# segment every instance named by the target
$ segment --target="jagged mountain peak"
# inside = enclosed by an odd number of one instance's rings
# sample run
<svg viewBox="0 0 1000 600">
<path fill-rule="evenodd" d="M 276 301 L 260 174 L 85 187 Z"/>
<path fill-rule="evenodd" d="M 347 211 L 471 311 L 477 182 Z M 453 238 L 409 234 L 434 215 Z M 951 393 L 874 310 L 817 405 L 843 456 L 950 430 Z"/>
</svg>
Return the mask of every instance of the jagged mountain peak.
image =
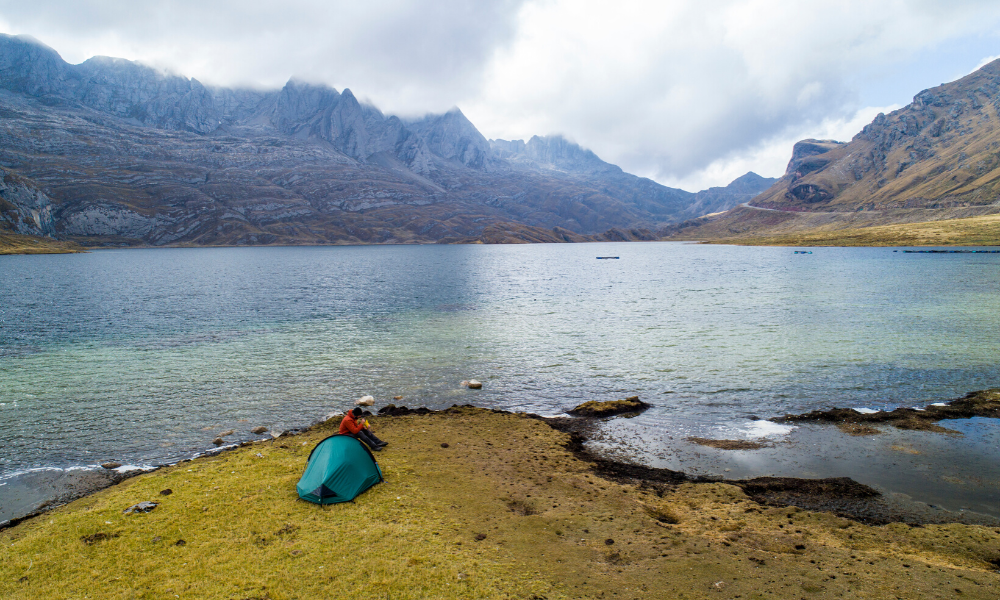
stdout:
<svg viewBox="0 0 1000 600">
<path fill-rule="evenodd" d="M 424 141 L 431 152 L 447 160 L 457 161 L 468 167 L 479 169 L 486 167 L 491 157 L 491 144 L 467 118 L 457 106 L 442 114 L 430 114 L 418 119 L 407 121 L 406 126 Z"/>
<path fill-rule="evenodd" d="M 524 154 L 531 159 L 540 164 L 548 165 L 553 168 L 573 172 L 597 172 L 604 171 L 621 172 L 620 168 L 601 160 L 596 154 L 559 134 L 545 136 L 534 136 L 525 144 Z"/>
</svg>

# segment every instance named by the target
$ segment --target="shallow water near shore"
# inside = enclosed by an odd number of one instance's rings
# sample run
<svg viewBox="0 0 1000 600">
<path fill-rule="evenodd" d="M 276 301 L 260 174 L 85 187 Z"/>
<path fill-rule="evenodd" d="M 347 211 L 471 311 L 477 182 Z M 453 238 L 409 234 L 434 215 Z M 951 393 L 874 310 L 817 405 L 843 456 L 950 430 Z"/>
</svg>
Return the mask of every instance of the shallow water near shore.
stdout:
<svg viewBox="0 0 1000 600">
<path fill-rule="evenodd" d="M 205 451 L 220 432 L 235 429 L 227 443 L 256 438 L 249 429 L 260 424 L 276 431 L 306 424 L 369 393 L 378 402 L 442 408 L 458 403 L 554 415 L 587 400 L 610 400 L 636 394 L 654 407 L 638 418 L 609 421 L 599 440 L 648 464 L 728 477 L 774 476 L 849 476 L 889 492 L 952 510 L 968 509 L 1000 517 L 1000 427 L 991 419 L 942 424 L 965 436 L 892 431 L 859 439 L 819 425 L 784 428 L 762 421 L 775 416 L 841 406 L 875 409 L 923 405 L 999 385 L 1000 254 L 907 254 L 884 248 L 822 248 L 797 256 L 792 249 L 637 243 L 513 246 L 404 246 L 126 250 L 74 255 L 0 257 L 0 521 L 32 509 L 12 489 L 39 475 L 32 469 L 92 467 L 110 459 L 134 466 L 165 464 Z M 776 446 L 754 451 L 722 451 L 690 444 L 690 437 L 773 440 Z M 483 390 L 465 390 L 458 383 L 471 377 L 484 382 Z"/>
</svg>

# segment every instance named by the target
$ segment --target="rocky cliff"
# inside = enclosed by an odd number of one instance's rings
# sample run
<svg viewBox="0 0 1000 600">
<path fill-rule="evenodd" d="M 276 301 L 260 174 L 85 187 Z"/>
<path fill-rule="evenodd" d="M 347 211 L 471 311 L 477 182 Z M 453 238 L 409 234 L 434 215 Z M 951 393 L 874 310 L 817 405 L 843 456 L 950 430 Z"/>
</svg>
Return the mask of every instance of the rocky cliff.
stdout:
<svg viewBox="0 0 1000 600">
<path fill-rule="evenodd" d="M 55 225 L 52 213 L 52 200 L 32 182 L 11 172 L 0 168 L 0 230 L 23 235 L 52 237 L 55 233 Z"/>
<path fill-rule="evenodd" d="M 29 37 L 0 35 L 0 160 L 6 187 L 0 189 L 0 228 L 77 241 L 84 244 L 157 245 L 384 243 L 505 238 L 497 230 L 540 227 L 560 239 L 618 231 L 643 231 L 719 209 L 735 200 L 733 195 L 692 194 L 631 175 L 562 137 L 535 137 L 527 142 L 487 141 L 459 109 L 406 122 L 358 100 L 352 92 L 291 80 L 281 90 L 220 89 L 123 59 L 95 57 L 79 65 L 68 65 L 51 49 Z M 768 185 L 753 179 L 742 193 L 748 197 Z M 520 237 L 535 240 L 546 237 L 533 232 Z"/>
</svg>

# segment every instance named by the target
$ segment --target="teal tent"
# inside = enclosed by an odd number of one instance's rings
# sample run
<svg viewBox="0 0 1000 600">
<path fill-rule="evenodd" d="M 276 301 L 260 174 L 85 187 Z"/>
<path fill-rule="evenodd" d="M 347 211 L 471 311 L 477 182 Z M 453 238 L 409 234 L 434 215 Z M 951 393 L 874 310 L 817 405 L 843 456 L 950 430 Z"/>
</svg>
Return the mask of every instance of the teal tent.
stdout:
<svg viewBox="0 0 1000 600">
<path fill-rule="evenodd" d="M 371 452 L 360 440 L 348 435 L 335 434 L 319 442 L 309 456 L 305 472 L 297 484 L 297 491 L 300 498 L 317 504 L 330 504 L 349 501 L 364 491 L 383 480 L 382 473 Z"/>
</svg>

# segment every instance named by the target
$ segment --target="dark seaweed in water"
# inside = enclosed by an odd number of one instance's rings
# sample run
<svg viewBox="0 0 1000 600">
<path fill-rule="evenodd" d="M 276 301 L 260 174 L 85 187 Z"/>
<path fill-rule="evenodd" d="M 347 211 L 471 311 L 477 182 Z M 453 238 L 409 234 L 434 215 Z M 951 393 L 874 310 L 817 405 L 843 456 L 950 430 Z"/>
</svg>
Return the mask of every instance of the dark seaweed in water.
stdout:
<svg viewBox="0 0 1000 600">
<path fill-rule="evenodd" d="M 957 433 L 937 425 L 938 421 L 946 419 L 959 419 L 977 417 L 1000 418 L 1000 389 L 989 389 L 970 393 L 943 406 L 929 405 L 922 409 L 906 408 L 898 408 L 892 411 L 881 411 L 874 413 L 861 413 L 853 409 L 845 408 L 836 408 L 824 411 L 815 411 L 798 415 L 787 415 L 770 419 L 775 422 L 815 421 L 816 422 L 889 424 L 901 429 L 933 431 L 945 433 Z"/>
</svg>

